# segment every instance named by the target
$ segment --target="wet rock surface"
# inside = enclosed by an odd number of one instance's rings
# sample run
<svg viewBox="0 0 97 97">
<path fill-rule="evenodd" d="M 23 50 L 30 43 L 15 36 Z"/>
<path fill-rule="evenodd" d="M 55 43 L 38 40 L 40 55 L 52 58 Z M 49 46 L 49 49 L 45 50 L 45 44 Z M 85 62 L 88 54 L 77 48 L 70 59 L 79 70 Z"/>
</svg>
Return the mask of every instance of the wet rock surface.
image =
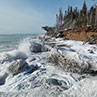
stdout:
<svg viewBox="0 0 97 97">
<path fill-rule="evenodd" d="M 46 79 L 45 82 L 45 88 L 51 89 L 55 89 L 57 91 L 63 91 L 68 89 L 69 87 L 68 88 L 68 83 L 64 82 L 66 81 L 56 79 L 54 78 L 49 78 L 51 79 Z"/>
<path fill-rule="evenodd" d="M 37 42 L 33 42 L 31 48 L 31 52 L 37 53 L 41 52 L 45 52 L 48 51 L 48 48 L 44 47 L 46 46 L 41 43 Z"/>
<path fill-rule="evenodd" d="M 19 59 L 21 60 L 18 60 L 12 63 L 7 69 L 7 70 L 9 74 L 12 73 L 10 74 L 15 75 L 19 73 L 25 69 L 25 68 L 29 68 L 28 64 L 23 60 Z"/>
<path fill-rule="evenodd" d="M 4 85 L 7 77 L 9 76 L 7 75 L 9 74 L 5 73 L 4 74 L 0 76 L 0 85 Z"/>
<path fill-rule="evenodd" d="M 79 63 L 73 60 L 70 60 L 63 55 L 59 53 L 61 52 L 59 52 L 56 50 L 54 51 L 52 51 L 51 55 L 48 56 L 47 61 L 59 66 L 65 70 L 63 71 L 70 72 L 81 74 L 89 72 L 91 68 L 90 69 L 90 64 L 86 63 L 82 62 L 84 63 Z"/>
</svg>

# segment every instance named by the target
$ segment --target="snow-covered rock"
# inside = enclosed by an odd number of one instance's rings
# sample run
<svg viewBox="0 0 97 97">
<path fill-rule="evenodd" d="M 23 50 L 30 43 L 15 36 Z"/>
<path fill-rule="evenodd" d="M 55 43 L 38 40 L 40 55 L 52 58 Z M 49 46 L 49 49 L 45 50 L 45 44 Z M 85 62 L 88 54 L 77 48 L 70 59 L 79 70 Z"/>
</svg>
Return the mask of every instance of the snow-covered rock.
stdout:
<svg viewBox="0 0 97 97">
<path fill-rule="evenodd" d="M 31 48 L 31 52 L 37 53 L 42 52 L 44 52 L 48 51 L 48 47 L 47 49 L 46 46 L 44 44 L 37 42 L 32 42 Z"/>
<path fill-rule="evenodd" d="M 23 69 L 30 67 L 28 65 L 24 60 L 20 59 L 21 60 L 17 60 L 11 63 L 11 64 L 7 69 L 7 73 L 9 74 L 12 73 L 10 74 L 15 75 L 21 72 L 22 70 L 23 72 Z"/>
<path fill-rule="evenodd" d="M 97 97 L 97 77 L 95 76 L 90 75 L 91 72 L 97 74 L 97 46 L 95 45 L 83 44 L 83 42 L 74 41 L 70 40 L 64 40 L 61 38 L 56 38 L 50 39 L 52 38 L 46 38 L 48 39 L 44 41 L 41 37 L 40 39 L 26 40 L 22 43 L 20 45 L 18 49 L 12 52 L 6 52 L 2 55 L 1 53 L 0 56 L 0 60 L 5 60 L 0 65 L 1 66 L 0 71 L 0 97 Z M 47 48 L 51 49 L 48 52 Z"/>
<path fill-rule="evenodd" d="M 62 54 L 57 50 L 52 50 L 52 51 L 48 57 L 47 58 L 47 62 L 52 63 L 58 66 L 59 66 L 64 69 L 65 72 L 70 72 L 82 74 L 85 73 L 90 72 L 90 68 L 91 70 L 90 65 L 91 64 L 85 63 L 84 64 L 84 60 L 81 64 L 81 62 L 74 61 L 76 60 L 69 59 L 63 54 Z"/>
</svg>

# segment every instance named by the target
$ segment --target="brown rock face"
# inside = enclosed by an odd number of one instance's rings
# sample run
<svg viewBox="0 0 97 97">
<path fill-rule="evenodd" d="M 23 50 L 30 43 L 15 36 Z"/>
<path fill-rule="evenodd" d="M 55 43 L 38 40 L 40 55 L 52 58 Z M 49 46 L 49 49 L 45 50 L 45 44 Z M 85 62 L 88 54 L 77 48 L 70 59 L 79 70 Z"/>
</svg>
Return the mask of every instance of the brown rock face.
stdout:
<svg viewBox="0 0 97 97">
<path fill-rule="evenodd" d="M 78 27 L 73 29 L 67 30 L 66 29 L 63 33 L 66 39 L 80 41 L 85 41 L 85 43 L 90 36 L 94 36 L 95 40 L 94 38 L 96 45 L 97 43 L 97 30 L 96 32 L 97 29 L 95 28 L 96 29 L 92 28 L 91 29 L 87 27 Z M 94 42 L 94 41 L 93 40 L 93 42 Z"/>
</svg>

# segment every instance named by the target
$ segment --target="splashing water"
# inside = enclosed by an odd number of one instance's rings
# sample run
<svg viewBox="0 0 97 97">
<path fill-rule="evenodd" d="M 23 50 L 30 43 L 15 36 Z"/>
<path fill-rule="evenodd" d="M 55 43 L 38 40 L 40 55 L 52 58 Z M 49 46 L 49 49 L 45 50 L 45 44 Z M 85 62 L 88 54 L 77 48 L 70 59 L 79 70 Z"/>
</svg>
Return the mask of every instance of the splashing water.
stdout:
<svg viewBox="0 0 97 97">
<path fill-rule="evenodd" d="M 11 46 L 11 48 L 7 49 L 9 48 L 4 48 L 4 51 L 0 52 L 0 63 L 2 63 L 6 61 L 11 61 L 17 59 L 24 59 L 28 57 L 30 54 L 31 56 L 31 45 L 34 39 L 34 37 L 28 37 L 26 38 L 25 36 L 21 36 L 21 39 L 19 36 L 19 39 L 16 39 L 16 42 L 13 38 L 12 42 L 13 40 L 15 41 L 13 45 L 12 43 Z M 8 43 L 9 44 L 10 46 L 10 43 Z M 10 36 L 9 38 L 11 38 Z M 3 46 L 3 43 L 2 44 Z M 11 49 L 13 50 L 10 50 Z"/>
</svg>

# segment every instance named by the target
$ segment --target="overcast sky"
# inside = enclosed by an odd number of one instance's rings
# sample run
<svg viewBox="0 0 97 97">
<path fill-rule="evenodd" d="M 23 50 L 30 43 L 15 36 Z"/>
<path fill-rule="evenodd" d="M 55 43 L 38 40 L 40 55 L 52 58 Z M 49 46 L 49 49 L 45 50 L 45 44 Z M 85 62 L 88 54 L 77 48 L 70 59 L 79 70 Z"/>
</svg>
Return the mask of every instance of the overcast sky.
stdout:
<svg viewBox="0 0 97 97">
<path fill-rule="evenodd" d="M 51 26 L 55 24 L 56 17 L 56 13 L 58 13 L 59 8 L 62 7 L 63 11 L 67 9 L 68 7 L 68 6 L 72 5 L 74 7 L 78 7 L 80 10 L 81 6 L 82 8 L 83 0 L 0 0 L 0 33 L 40 33 L 44 32 L 41 28 L 42 26 L 47 25 Z M 89 7 L 94 4 L 96 0 L 94 1 L 90 0 L 86 0 L 87 4 L 88 8 Z"/>
</svg>

